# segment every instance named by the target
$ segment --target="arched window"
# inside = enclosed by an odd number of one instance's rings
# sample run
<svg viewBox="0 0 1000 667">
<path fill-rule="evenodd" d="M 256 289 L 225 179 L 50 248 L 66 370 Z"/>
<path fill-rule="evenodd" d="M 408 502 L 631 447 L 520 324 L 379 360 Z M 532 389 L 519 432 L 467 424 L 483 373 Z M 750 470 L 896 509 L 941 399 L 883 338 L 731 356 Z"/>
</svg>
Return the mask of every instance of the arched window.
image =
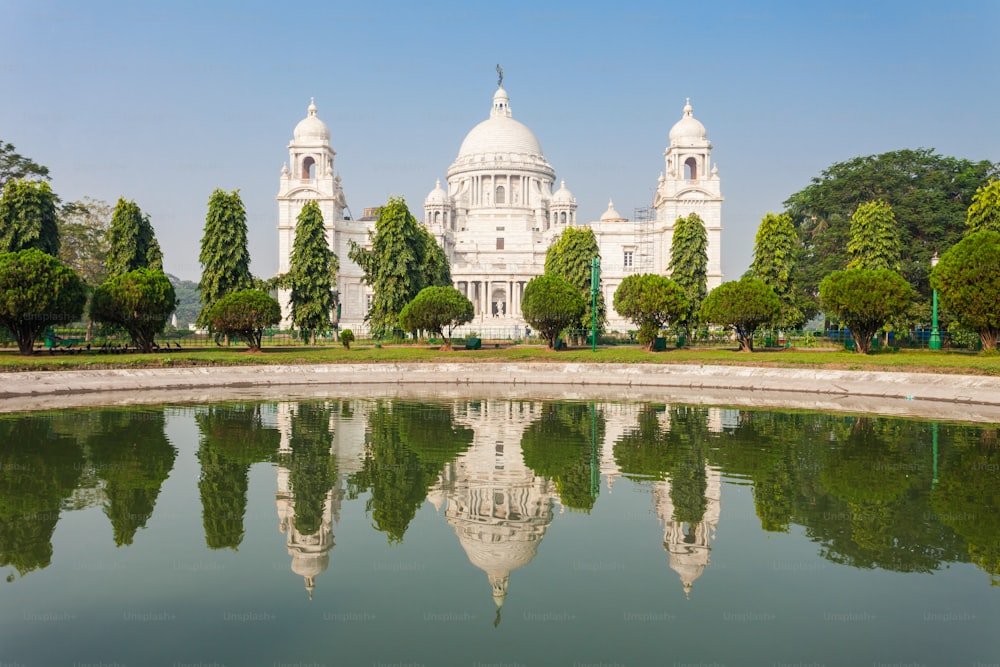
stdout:
<svg viewBox="0 0 1000 667">
<path fill-rule="evenodd" d="M 693 157 L 689 157 L 684 163 L 684 178 L 687 180 L 697 180 L 698 167 L 697 160 Z"/>
<path fill-rule="evenodd" d="M 434 224 L 439 225 L 441 222 L 441 212 L 435 212 L 434 217 Z"/>
<path fill-rule="evenodd" d="M 496 190 L 495 199 L 495 203 L 498 205 L 505 203 L 505 190 L 503 186 L 497 186 Z"/>
<path fill-rule="evenodd" d="M 562 212 L 560 221 L 563 225 L 567 223 L 567 214 L 566 212 Z"/>
<path fill-rule="evenodd" d="M 315 160 L 311 157 L 305 157 L 302 163 L 302 178 L 310 180 L 315 178 Z"/>
</svg>

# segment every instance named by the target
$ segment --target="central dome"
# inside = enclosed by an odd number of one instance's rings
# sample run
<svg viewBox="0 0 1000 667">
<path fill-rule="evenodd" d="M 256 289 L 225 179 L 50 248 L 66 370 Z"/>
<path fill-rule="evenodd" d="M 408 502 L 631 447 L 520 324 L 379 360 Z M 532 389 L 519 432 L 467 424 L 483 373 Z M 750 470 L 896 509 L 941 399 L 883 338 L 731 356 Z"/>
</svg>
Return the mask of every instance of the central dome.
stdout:
<svg viewBox="0 0 1000 667">
<path fill-rule="evenodd" d="M 512 118 L 506 91 L 501 86 L 494 95 L 491 117 L 475 126 L 467 135 L 459 150 L 457 161 L 490 153 L 517 154 L 543 157 L 541 146 L 532 131 L 523 124 Z"/>
</svg>

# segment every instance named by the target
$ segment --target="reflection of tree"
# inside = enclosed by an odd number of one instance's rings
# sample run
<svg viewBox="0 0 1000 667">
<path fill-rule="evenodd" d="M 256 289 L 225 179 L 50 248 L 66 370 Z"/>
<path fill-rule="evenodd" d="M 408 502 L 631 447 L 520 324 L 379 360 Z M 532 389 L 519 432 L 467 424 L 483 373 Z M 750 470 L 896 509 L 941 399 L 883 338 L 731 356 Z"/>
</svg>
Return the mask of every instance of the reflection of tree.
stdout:
<svg viewBox="0 0 1000 667">
<path fill-rule="evenodd" d="M 177 451 L 169 442 L 164 432 L 164 413 L 162 409 L 144 410 L 102 410 L 101 415 L 101 433 L 88 438 L 88 446 L 97 476 L 105 482 L 105 497 L 104 510 L 111 522 L 116 546 L 132 544 L 136 531 L 145 526 L 153 511 L 162 484 L 171 471 Z"/>
<path fill-rule="evenodd" d="M 671 406 L 668 411 L 664 406 L 646 405 L 639 414 L 637 428 L 623 435 L 614 446 L 615 461 L 624 475 L 635 478 L 661 480 L 670 478 L 670 498 L 674 508 L 674 520 L 684 523 L 697 524 L 702 520 L 707 506 L 706 492 L 707 484 L 705 453 L 708 447 L 707 409 L 686 406 Z"/>
<path fill-rule="evenodd" d="M 594 456 L 592 443 L 604 441 L 605 421 L 602 411 L 592 412 L 592 406 L 584 404 L 546 403 L 542 406 L 540 418 L 524 431 L 521 444 L 525 464 L 533 470 L 535 474 L 554 481 L 561 501 L 566 507 L 588 511 L 593 507 L 595 500 L 592 490 L 593 466 L 598 466 L 599 452 Z"/>
<path fill-rule="evenodd" d="M 203 521 L 207 544 L 211 549 L 237 548 L 242 541 L 244 532 L 243 522 L 247 504 L 248 470 L 253 463 L 273 460 L 277 452 L 281 434 L 275 429 L 265 427 L 261 418 L 261 404 L 249 405 L 212 405 L 196 413 L 195 418 L 202 435 L 197 455 L 201 468 L 199 487 L 203 510 Z"/>
<path fill-rule="evenodd" d="M 943 561 L 965 560 L 961 539 L 928 510 L 929 493 L 932 481 L 931 436 L 926 424 L 907 420 L 747 411 L 741 414 L 739 427 L 725 434 L 720 447 L 709 452 L 711 459 L 729 475 L 748 478 L 753 482 L 755 503 L 764 528 L 787 527 L 791 521 L 806 527 L 807 535 L 822 545 L 821 554 L 830 560 L 856 567 L 928 572 L 937 569 Z M 942 451 L 974 429 L 957 426 L 942 430 Z"/>
<path fill-rule="evenodd" d="M 12 417 L 0 419 L 0 567 L 13 566 L 22 577 L 32 570 L 48 567 L 53 551 L 51 540 L 59 515 L 62 501 L 72 494 L 84 466 L 84 458 L 80 447 L 70 438 L 54 434 L 49 428 L 49 420 L 45 417 Z"/>
<path fill-rule="evenodd" d="M 281 455 L 280 464 L 289 470 L 289 481 L 294 501 L 294 518 L 296 530 L 303 535 L 313 535 L 319 530 L 323 522 L 324 505 L 328 494 L 335 484 L 337 476 L 337 460 L 331 453 L 332 443 L 331 418 L 338 408 L 334 405 L 318 402 L 299 402 L 292 415 L 289 442 L 291 453 Z"/>
<path fill-rule="evenodd" d="M 371 513 L 376 528 L 387 533 L 390 542 L 401 542 L 408 527 L 431 487 L 436 481 L 444 463 L 451 461 L 471 445 L 473 435 L 471 430 L 454 425 L 450 409 L 441 406 L 380 402 L 369 412 L 365 440 L 365 451 L 361 470 L 348 478 L 349 497 L 355 498 L 369 489 L 371 493 L 365 508 Z"/>
<path fill-rule="evenodd" d="M 931 501 L 937 518 L 952 528 L 967 541 L 969 554 L 973 562 L 990 575 L 992 585 L 1000 585 L 1000 490 L 1000 448 L 997 444 L 995 431 L 986 430 L 978 442 L 957 443 L 943 459 L 936 486 L 931 493 Z"/>
</svg>

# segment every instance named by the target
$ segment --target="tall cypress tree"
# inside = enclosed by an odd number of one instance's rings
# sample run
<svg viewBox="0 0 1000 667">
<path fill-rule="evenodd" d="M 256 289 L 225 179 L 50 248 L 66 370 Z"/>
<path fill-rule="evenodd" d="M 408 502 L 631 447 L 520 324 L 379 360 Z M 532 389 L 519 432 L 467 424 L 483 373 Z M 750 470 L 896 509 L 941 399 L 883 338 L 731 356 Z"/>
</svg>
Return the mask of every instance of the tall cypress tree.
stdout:
<svg viewBox="0 0 1000 667">
<path fill-rule="evenodd" d="M 901 246 L 898 227 L 891 205 L 882 200 L 861 203 L 852 216 L 850 224 L 850 236 L 847 248 L 851 259 L 847 265 L 847 269 L 887 269 L 898 272 L 901 268 Z"/>
<path fill-rule="evenodd" d="M 316 333 L 326 331 L 332 327 L 330 314 L 335 305 L 334 290 L 337 258 L 330 248 L 326 238 L 322 213 L 316 201 L 310 201 L 304 205 L 298 216 L 288 278 L 291 289 L 290 299 L 291 317 L 294 325 L 304 332 L 311 331 L 311 343 L 315 343 Z"/>
<path fill-rule="evenodd" d="M 782 310 L 777 326 L 797 328 L 807 319 L 798 303 L 800 295 L 794 284 L 793 278 L 800 246 L 799 238 L 788 214 L 776 215 L 768 212 L 762 219 L 757 232 L 754 245 L 754 257 L 748 273 L 750 277 L 760 279 L 771 287 L 782 303 Z"/>
<path fill-rule="evenodd" d="M 223 297 L 232 292 L 253 287 L 253 279 L 249 269 L 250 259 L 247 243 L 246 212 L 238 191 L 228 193 L 216 188 L 209 200 L 209 205 L 199 259 L 202 266 L 202 274 L 199 286 L 203 306 L 197 321 L 199 327 L 207 328 L 209 324 L 207 315 L 213 305 Z"/>
<path fill-rule="evenodd" d="M 678 218 L 674 226 L 671 247 L 671 257 L 668 269 L 669 275 L 684 291 L 689 303 L 689 309 L 681 325 L 688 334 L 697 323 L 696 318 L 702 302 L 707 294 L 707 234 L 704 223 L 695 212 L 684 218 Z"/>
<path fill-rule="evenodd" d="M 433 279 L 450 281 L 450 270 L 446 265 L 447 258 L 433 249 L 428 243 L 436 243 L 430 235 L 422 232 L 419 224 L 409 210 L 403 198 L 392 197 L 385 206 L 380 208 L 374 234 L 370 234 L 372 249 L 368 250 L 352 242 L 349 257 L 363 270 L 365 282 L 372 287 L 374 292 L 370 308 L 365 319 L 369 322 L 373 335 L 382 336 L 399 329 L 398 316 L 404 307 Z M 428 271 L 428 264 L 432 264 L 436 267 Z"/>
<path fill-rule="evenodd" d="M 0 201 L 0 252 L 15 252 L 31 248 L 35 248 L 54 257 L 58 254 L 60 244 L 56 218 L 55 196 L 48 183 L 23 180 L 10 180 L 4 185 Z"/>
<path fill-rule="evenodd" d="M 545 273 L 557 275 L 579 289 L 586 305 L 582 319 L 574 325 L 588 330 L 592 325 L 592 304 L 591 287 L 592 261 L 594 257 L 600 258 L 599 247 L 593 230 L 588 227 L 567 227 L 546 251 Z M 606 306 L 603 294 L 603 290 L 599 290 L 597 296 L 597 322 L 599 330 L 603 330 L 606 324 Z"/>
<path fill-rule="evenodd" d="M 108 277 L 111 278 L 141 268 L 162 271 L 162 253 L 149 219 L 133 201 L 127 201 L 122 197 L 118 201 L 112 216 L 109 233 L 109 248 L 107 259 Z"/>
</svg>

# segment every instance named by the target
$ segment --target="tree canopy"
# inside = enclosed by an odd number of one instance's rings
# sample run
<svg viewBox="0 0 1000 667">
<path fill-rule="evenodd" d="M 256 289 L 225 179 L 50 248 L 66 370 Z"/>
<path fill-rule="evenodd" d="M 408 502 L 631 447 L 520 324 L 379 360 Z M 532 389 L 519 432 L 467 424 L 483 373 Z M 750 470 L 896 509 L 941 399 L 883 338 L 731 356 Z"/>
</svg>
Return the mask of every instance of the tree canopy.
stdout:
<svg viewBox="0 0 1000 667">
<path fill-rule="evenodd" d="M 745 277 L 740 280 L 725 282 L 708 294 L 702 305 L 700 316 L 703 321 L 730 328 L 736 333 L 741 351 L 752 352 L 754 332 L 762 326 L 773 321 L 780 314 L 781 302 L 775 293 L 766 283 L 758 279 Z"/>
<path fill-rule="evenodd" d="M 32 160 L 17 153 L 14 145 L 0 140 L 0 188 L 4 187 L 7 182 L 14 180 L 46 181 L 50 179 L 48 168 L 37 163 Z"/>
<path fill-rule="evenodd" d="M 379 210 L 374 232 L 370 232 L 371 250 L 352 242 L 349 257 L 363 270 L 365 283 L 372 287 L 373 293 L 370 309 L 365 317 L 374 336 L 386 336 L 400 329 L 398 318 L 402 310 L 424 287 L 450 285 L 450 271 L 443 251 L 430 233 L 423 229 L 411 213 L 402 197 L 392 197 Z"/>
<path fill-rule="evenodd" d="M 687 333 L 698 324 L 697 319 L 701 304 L 707 293 L 707 234 L 704 223 L 696 213 L 692 213 L 686 217 L 678 218 L 675 223 L 671 243 L 671 256 L 668 268 L 668 275 L 682 288 L 687 299 L 688 309 L 680 324 Z"/>
<path fill-rule="evenodd" d="M 152 352 L 156 334 L 162 332 L 176 304 L 175 291 L 166 275 L 160 270 L 141 268 L 126 273 L 114 276 L 95 290 L 91 303 L 91 318 L 96 321 L 123 328 L 131 337 L 134 346 L 144 352 Z"/>
<path fill-rule="evenodd" d="M 9 330 L 17 342 L 21 355 L 32 355 L 34 342 L 47 327 L 71 322 L 79 319 L 82 314 L 86 299 L 85 287 L 75 272 L 50 255 L 34 247 L 14 253 L 0 253 L 0 324 Z"/>
<path fill-rule="evenodd" d="M 126 200 L 122 197 L 118 201 L 112 215 L 109 233 L 109 247 L 107 257 L 108 277 L 115 277 L 142 268 L 158 271 L 162 270 L 162 253 L 148 215 L 143 214 L 135 202 Z"/>
<path fill-rule="evenodd" d="M 560 333 L 565 329 L 579 322 L 585 306 L 582 296 L 577 288 L 556 275 L 546 274 L 534 278 L 525 286 L 522 303 L 522 313 L 527 323 L 536 329 L 548 343 L 549 348 L 554 348 Z"/>
<path fill-rule="evenodd" d="M 943 254 L 931 275 L 932 286 L 939 291 L 942 305 L 953 313 L 962 325 L 979 334 L 984 351 L 996 349 L 1000 330 L 1000 231 L 982 230 L 971 234 Z"/>
<path fill-rule="evenodd" d="M 75 271 L 89 286 L 95 286 L 104 282 L 107 277 L 108 234 L 113 208 L 107 202 L 84 197 L 83 199 L 64 205 L 59 213 L 57 220 L 60 242 L 58 258 Z"/>
<path fill-rule="evenodd" d="M 198 325 L 205 328 L 211 325 L 210 313 L 214 304 L 225 296 L 235 291 L 249 289 L 253 286 L 253 278 L 250 272 L 250 257 L 247 245 L 247 233 L 246 212 L 238 191 L 226 192 L 217 188 L 210 197 L 199 260 L 203 269 L 199 286 L 203 307 L 198 319 Z"/>
<path fill-rule="evenodd" d="M 815 293 L 821 280 L 828 274 L 847 266 L 849 259 L 847 251 L 850 217 L 861 203 L 881 199 L 891 206 L 899 223 L 902 272 L 922 295 L 930 297 L 928 278 L 931 255 L 956 243 L 964 233 L 967 210 L 977 189 L 998 173 L 998 165 L 985 161 L 976 162 L 938 155 L 931 149 L 907 149 L 857 158 L 834 164 L 825 170 L 806 187 L 790 196 L 784 204 L 804 243 L 804 254 L 799 265 L 799 279 L 806 290 Z"/>
<path fill-rule="evenodd" d="M 246 289 L 228 293 L 213 304 L 207 315 L 207 320 L 213 330 L 224 334 L 228 337 L 237 336 L 243 339 L 252 351 L 260 351 L 263 331 L 269 327 L 276 325 L 281 322 L 281 313 L 280 304 L 263 290 Z"/>
<path fill-rule="evenodd" d="M 330 248 L 326 236 L 322 213 L 316 201 L 310 201 L 304 205 L 297 218 L 294 243 L 290 259 L 290 269 L 286 279 L 290 289 L 290 308 L 292 323 L 303 332 L 310 332 L 311 342 L 315 343 L 316 333 L 327 331 L 332 327 L 331 312 L 335 306 L 334 291 L 336 267 L 336 256 Z"/>
<path fill-rule="evenodd" d="M 820 285 L 821 301 L 827 312 L 835 314 L 842 324 L 850 329 L 857 353 L 869 354 L 873 337 L 882 327 L 905 312 L 914 294 L 908 282 L 896 272 L 886 269 L 850 269 L 834 272 L 827 276 Z"/>
<path fill-rule="evenodd" d="M 967 211 L 966 225 L 968 234 L 984 230 L 990 230 L 1000 232 L 1000 180 L 992 180 L 988 184 L 978 188 Z"/>
<path fill-rule="evenodd" d="M 0 252 L 16 252 L 33 247 L 54 257 L 58 254 L 60 244 L 56 210 L 56 198 L 48 183 L 25 180 L 10 180 L 4 184 L 0 200 Z"/>
<path fill-rule="evenodd" d="M 566 227 L 547 250 L 544 268 L 545 273 L 557 275 L 579 289 L 584 300 L 585 309 L 577 326 L 589 329 L 592 325 L 592 260 L 596 257 L 600 259 L 599 247 L 593 230 L 589 227 Z M 599 289 L 597 297 L 597 325 L 599 330 L 603 330 L 606 325 L 607 316 L 603 290 Z"/>
<path fill-rule="evenodd" d="M 775 323 L 778 327 L 794 329 L 800 328 L 805 321 L 815 313 L 816 307 L 815 300 L 804 294 L 794 280 L 796 265 L 800 257 L 801 245 L 797 233 L 788 215 L 767 213 L 761 221 L 755 238 L 754 249 L 754 257 L 748 273 L 749 277 L 760 279 L 773 290 L 781 302 L 781 311 Z"/>
<path fill-rule="evenodd" d="M 633 274 L 624 278 L 614 294 L 614 309 L 623 317 L 627 318 L 639 327 L 638 340 L 651 351 L 661 328 L 670 322 L 687 314 L 688 302 L 682 288 L 669 278 L 655 274 Z"/>
<path fill-rule="evenodd" d="M 474 315 L 473 305 L 470 300 L 453 287 L 432 286 L 422 289 L 413 300 L 404 307 L 399 316 L 399 324 L 403 329 L 412 331 L 423 330 L 441 336 L 444 340 L 444 349 L 451 349 L 451 332 L 454 327 L 470 322 Z"/>
</svg>

